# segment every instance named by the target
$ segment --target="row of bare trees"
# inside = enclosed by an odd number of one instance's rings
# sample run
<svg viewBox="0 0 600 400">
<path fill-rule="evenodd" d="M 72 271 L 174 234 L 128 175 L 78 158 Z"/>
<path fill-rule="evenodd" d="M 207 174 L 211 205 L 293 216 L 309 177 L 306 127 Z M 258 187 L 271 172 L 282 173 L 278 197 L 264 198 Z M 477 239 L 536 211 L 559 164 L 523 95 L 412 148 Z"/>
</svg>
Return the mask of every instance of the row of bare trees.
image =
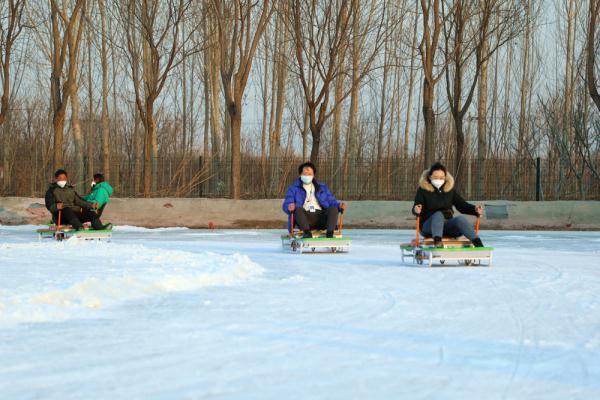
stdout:
<svg viewBox="0 0 600 400">
<path fill-rule="evenodd" d="M 74 182 L 81 184 L 90 173 L 101 170 L 112 181 L 134 186 L 132 192 L 148 196 L 160 194 L 159 176 L 166 160 L 176 163 L 176 180 L 180 195 L 227 170 L 224 194 L 234 198 L 245 197 L 243 157 L 259 158 L 261 180 L 275 191 L 286 170 L 280 161 L 296 157 L 327 163 L 337 187 L 344 191 L 357 168 L 372 160 L 375 167 L 371 178 L 382 184 L 391 180 L 385 162 L 403 165 L 410 159 L 421 168 L 438 159 L 447 160 L 463 185 L 467 179 L 469 160 L 474 159 L 475 191 L 482 197 L 490 159 L 515 160 L 515 182 L 527 174 L 535 157 L 541 157 L 565 173 L 556 175 L 558 189 L 569 179 L 578 180 L 577 191 L 583 199 L 596 178 L 600 184 L 600 95 L 598 91 L 600 0 L 284 0 L 280 1 L 224 0 L 1 0 L 0 5 L 0 55 L 2 84 L 0 110 L 2 192 L 20 194 L 40 190 L 36 182 L 48 180 L 50 170 L 69 164 Z M 201 169 L 187 167 L 198 162 Z"/>
</svg>

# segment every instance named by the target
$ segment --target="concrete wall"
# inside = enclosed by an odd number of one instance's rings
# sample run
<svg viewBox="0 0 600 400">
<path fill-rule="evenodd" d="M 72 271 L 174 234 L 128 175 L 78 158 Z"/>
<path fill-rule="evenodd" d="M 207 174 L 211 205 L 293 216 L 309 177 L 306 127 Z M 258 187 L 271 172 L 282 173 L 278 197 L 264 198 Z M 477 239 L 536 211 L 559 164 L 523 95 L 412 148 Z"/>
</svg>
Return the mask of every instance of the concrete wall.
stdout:
<svg viewBox="0 0 600 400">
<path fill-rule="evenodd" d="M 164 198 L 144 199 L 114 198 L 107 207 L 102 219 L 120 225 L 132 225 L 150 227 L 183 226 L 198 228 L 207 228 L 211 224 L 218 228 L 285 228 L 286 218 L 281 209 L 282 200 L 251 200 Z M 509 219 L 482 219 L 481 227 L 485 229 L 513 229 L 600 230 L 600 201 L 513 202 L 503 201 L 483 201 L 476 204 L 508 205 Z M 349 201 L 347 212 L 344 217 L 345 227 L 376 228 L 413 228 L 415 221 L 410 212 L 412 202 L 398 201 Z M 46 223 L 50 217 L 40 198 L 28 198 L 8 197 L 0 199 L 0 224 L 33 224 Z"/>
</svg>

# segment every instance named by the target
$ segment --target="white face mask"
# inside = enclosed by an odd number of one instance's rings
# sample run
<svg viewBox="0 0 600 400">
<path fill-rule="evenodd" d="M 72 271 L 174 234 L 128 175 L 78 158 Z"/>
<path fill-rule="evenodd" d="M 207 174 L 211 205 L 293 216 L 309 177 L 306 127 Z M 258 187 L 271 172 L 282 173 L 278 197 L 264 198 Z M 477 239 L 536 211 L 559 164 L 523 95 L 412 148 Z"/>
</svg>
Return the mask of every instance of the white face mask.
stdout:
<svg viewBox="0 0 600 400">
<path fill-rule="evenodd" d="M 64 188 L 66 186 L 67 182 L 68 181 L 64 181 L 64 180 L 62 181 L 58 181 L 56 182 L 59 187 Z"/>
<path fill-rule="evenodd" d="M 440 179 L 431 179 L 431 181 L 432 185 L 438 189 L 439 189 L 444 185 L 445 181 L 446 180 Z"/>
<path fill-rule="evenodd" d="M 301 175 L 301 179 L 304 184 L 310 184 L 312 182 L 313 178 L 313 176 L 305 175 Z"/>
</svg>

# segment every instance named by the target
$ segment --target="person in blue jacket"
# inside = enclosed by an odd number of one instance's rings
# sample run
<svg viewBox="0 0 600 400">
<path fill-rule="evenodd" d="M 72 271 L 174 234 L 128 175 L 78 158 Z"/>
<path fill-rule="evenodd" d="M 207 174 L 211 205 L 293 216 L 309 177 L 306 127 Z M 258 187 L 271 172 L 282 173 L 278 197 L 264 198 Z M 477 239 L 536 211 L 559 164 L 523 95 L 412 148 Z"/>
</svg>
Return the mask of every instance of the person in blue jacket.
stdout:
<svg viewBox="0 0 600 400">
<path fill-rule="evenodd" d="M 326 229 L 326 234 L 328 238 L 332 238 L 336 227 L 339 212 L 343 212 L 346 208 L 344 203 L 339 203 L 325 184 L 315 179 L 316 169 L 315 165 L 307 161 L 298 167 L 299 176 L 288 189 L 282 206 L 283 210 L 288 216 L 288 230 L 291 231 L 291 216 L 293 213 L 295 222 L 299 229 L 303 231 L 303 238 L 312 238 L 311 230 L 316 229 Z"/>
</svg>

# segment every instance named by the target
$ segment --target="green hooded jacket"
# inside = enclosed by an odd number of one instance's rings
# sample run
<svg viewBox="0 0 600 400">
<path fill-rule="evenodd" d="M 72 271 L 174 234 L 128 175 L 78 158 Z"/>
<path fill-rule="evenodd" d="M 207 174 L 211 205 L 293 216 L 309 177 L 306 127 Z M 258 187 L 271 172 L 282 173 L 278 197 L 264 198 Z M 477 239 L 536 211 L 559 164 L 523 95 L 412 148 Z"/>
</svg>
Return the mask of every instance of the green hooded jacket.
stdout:
<svg viewBox="0 0 600 400">
<path fill-rule="evenodd" d="M 110 197 L 113 192 L 113 188 L 106 182 L 100 182 L 93 186 L 91 193 L 84 196 L 83 197 L 84 200 L 92 203 L 97 202 L 100 209 L 102 207 L 110 201 Z"/>
</svg>

